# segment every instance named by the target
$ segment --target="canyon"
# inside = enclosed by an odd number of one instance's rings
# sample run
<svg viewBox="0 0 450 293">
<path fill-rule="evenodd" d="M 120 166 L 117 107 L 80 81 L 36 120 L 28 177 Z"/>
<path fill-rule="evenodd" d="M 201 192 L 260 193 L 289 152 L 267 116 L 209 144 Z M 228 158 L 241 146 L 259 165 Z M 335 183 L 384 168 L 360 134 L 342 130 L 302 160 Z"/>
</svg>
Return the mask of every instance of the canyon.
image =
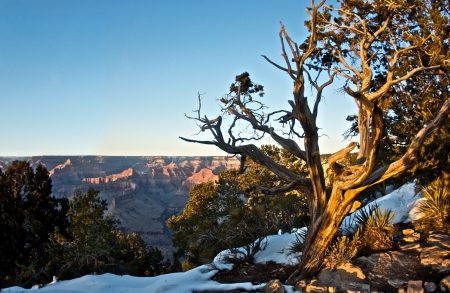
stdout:
<svg viewBox="0 0 450 293">
<path fill-rule="evenodd" d="M 13 160 L 27 160 L 34 168 L 39 164 L 45 165 L 52 179 L 52 194 L 58 198 L 70 198 L 76 190 L 80 190 L 84 193 L 90 188 L 100 191 L 99 195 L 108 202 L 108 212 L 121 221 L 118 228 L 127 233 L 137 232 L 146 243 L 159 249 L 169 258 L 173 250 L 171 239 L 171 232 L 164 222 L 173 215 L 177 215 L 181 213 L 189 198 L 189 191 L 195 184 L 216 180 L 221 170 L 239 168 L 239 160 L 235 157 L 230 158 L 217 156 L 213 157 L 151 156 L 142 157 L 134 156 L 33 156 L 31 157 L 0 157 L 0 166 L 4 171 Z"/>
</svg>

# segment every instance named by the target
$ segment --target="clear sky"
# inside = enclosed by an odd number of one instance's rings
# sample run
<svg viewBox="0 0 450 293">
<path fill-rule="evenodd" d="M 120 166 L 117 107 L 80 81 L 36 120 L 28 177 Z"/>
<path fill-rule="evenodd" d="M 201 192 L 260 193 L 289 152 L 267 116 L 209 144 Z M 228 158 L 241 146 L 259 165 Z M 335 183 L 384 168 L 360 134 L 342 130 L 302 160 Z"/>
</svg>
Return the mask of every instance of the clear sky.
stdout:
<svg viewBox="0 0 450 293">
<path fill-rule="evenodd" d="M 289 109 L 287 100 L 292 98 L 292 82 L 288 76 L 265 61 L 260 55 L 264 55 L 280 63 L 279 21 L 283 22 L 291 35 L 299 44 L 307 36 L 303 23 L 307 17 L 304 7 L 310 3 L 305 0 L 288 1 L 242 0 L 213 1 L 209 0 L 128 1 L 40 0 L 1 0 L 0 8 L 0 156 L 55 155 L 226 155 L 216 147 L 183 142 L 178 136 L 190 137 L 198 131 L 194 122 L 184 118 L 184 113 L 190 114 L 197 106 L 197 92 L 205 93 L 203 103 L 204 113 L 212 117 L 220 113 L 216 99 L 226 93 L 237 74 L 247 71 L 254 82 L 264 85 L 266 94 L 263 100 L 270 106 L 269 110 Z M 342 133 L 350 126 L 345 117 L 356 112 L 353 100 L 330 89 L 326 92 L 319 119 L 322 137 L 321 147 L 322 153 L 330 153 L 349 143 L 342 141 Z M 194 138 L 209 139 L 208 134 Z"/>
</svg>

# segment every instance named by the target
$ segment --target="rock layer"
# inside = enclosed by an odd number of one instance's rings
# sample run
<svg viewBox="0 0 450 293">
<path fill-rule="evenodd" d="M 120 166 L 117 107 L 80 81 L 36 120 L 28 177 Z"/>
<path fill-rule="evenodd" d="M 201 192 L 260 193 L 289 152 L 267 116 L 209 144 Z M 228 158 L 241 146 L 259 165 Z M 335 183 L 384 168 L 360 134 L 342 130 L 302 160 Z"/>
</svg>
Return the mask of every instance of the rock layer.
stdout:
<svg viewBox="0 0 450 293">
<path fill-rule="evenodd" d="M 14 160 L 28 160 L 34 167 L 40 163 L 46 166 L 51 176 L 53 185 L 53 195 L 59 198 L 63 197 L 70 198 L 77 189 L 84 192 L 91 187 L 100 191 L 100 197 L 107 200 L 110 212 L 121 221 L 119 228 L 128 233 L 137 232 L 148 244 L 159 247 L 167 252 L 171 251 L 171 243 L 170 232 L 164 222 L 173 215 L 179 214 L 187 203 L 189 190 L 196 184 L 203 182 L 216 180 L 221 170 L 239 168 L 239 162 L 236 158 L 216 157 L 134 157 L 112 156 L 44 156 L 40 157 L 22 157 L 18 158 L 8 157 L 0 157 L 0 166 L 4 169 Z"/>
</svg>

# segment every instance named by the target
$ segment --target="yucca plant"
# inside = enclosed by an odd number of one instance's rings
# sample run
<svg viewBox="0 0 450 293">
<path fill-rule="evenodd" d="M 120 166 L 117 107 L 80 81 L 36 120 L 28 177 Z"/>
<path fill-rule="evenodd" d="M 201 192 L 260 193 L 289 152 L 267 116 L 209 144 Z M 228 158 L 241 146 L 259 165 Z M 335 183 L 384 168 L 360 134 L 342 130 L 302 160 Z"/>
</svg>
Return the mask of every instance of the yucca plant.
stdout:
<svg viewBox="0 0 450 293">
<path fill-rule="evenodd" d="M 292 244 L 292 245 L 288 247 L 288 249 L 289 253 L 293 254 L 294 253 L 298 253 L 302 252 L 304 246 L 305 238 L 306 240 L 307 230 L 305 229 L 299 229 L 295 234 L 296 239 Z"/>
<path fill-rule="evenodd" d="M 379 207 L 380 206 L 374 205 L 366 209 L 362 209 L 354 216 L 358 227 L 357 231 L 359 231 L 361 240 L 359 244 L 360 248 L 368 248 L 373 250 L 386 249 L 392 247 L 393 237 L 393 228 L 391 223 L 395 216 L 395 214 L 390 209 L 386 209 L 383 213 Z"/>
<path fill-rule="evenodd" d="M 365 229 L 379 229 L 387 231 L 391 231 L 392 227 L 391 223 L 395 216 L 395 212 L 393 213 L 391 209 L 387 209 L 382 213 L 378 205 L 373 205 L 368 208 L 368 210 L 362 208 L 359 212 L 355 213 L 355 219 L 357 223 L 357 226 L 361 226 Z"/>
<path fill-rule="evenodd" d="M 424 199 L 419 206 L 419 210 L 423 216 L 421 220 L 422 222 L 429 223 L 438 227 L 442 227 L 447 220 L 449 219 L 450 215 L 450 188 L 444 184 L 444 182 L 442 179 L 438 178 L 428 186 L 422 189 L 423 193 Z"/>
</svg>

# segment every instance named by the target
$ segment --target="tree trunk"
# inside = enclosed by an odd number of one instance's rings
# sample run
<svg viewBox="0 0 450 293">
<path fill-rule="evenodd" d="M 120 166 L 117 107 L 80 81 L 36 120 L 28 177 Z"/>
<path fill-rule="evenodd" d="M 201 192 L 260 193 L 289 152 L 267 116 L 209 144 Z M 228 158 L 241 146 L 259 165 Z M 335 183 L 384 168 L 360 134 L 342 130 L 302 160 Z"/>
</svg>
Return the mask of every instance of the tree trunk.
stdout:
<svg viewBox="0 0 450 293">
<path fill-rule="evenodd" d="M 353 199 L 359 193 L 351 191 L 348 191 L 350 200 L 349 200 L 343 196 L 347 193 L 336 187 L 333 189 L 331 197 L 327 206 L 326 210 L 318 220 L 309 227 L 307 236 L 303 250 L 302 260 L 301 263 L 295 272 L 290 276 L 286 282 L 292 285 L 303 278 L 309 277 L 315 275 L 321 268 L 328 248 L 333 238 L 340 228 L 340 224 L 348 213 L 351 208 Z"/>
</svg>

